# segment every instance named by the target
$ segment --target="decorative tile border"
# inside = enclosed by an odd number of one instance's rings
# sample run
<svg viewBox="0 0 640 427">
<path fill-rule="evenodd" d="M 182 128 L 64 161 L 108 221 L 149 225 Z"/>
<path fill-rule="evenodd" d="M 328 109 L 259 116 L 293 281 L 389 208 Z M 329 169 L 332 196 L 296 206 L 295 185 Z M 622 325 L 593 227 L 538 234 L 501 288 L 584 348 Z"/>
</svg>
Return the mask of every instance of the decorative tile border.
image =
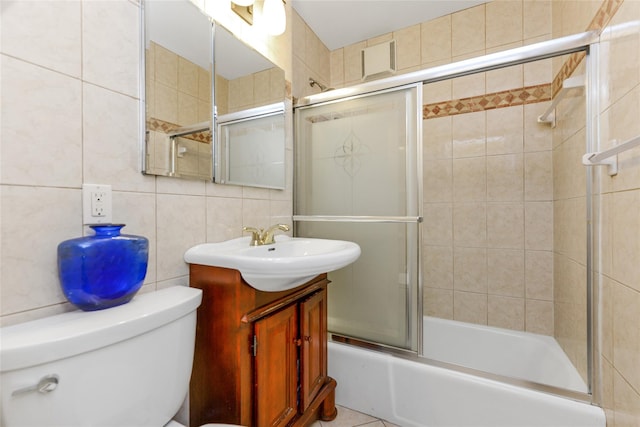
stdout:
<svg viewBox="0 0 640 427">
<path fill-rule="evenodd" d="M 472 97 L 423 105 L 423 119 L 430 119 L 474 112 L 549 101 L 551 98 L 551 84 L 538 85 L 498 92 Z"/>
<path fill-rule="evenodd" d="M 585 31 L 591 31 L 595 30 L 600 32 L 606 27 L 620 7 L 623 4 L 624 0 L 604 0 Z M 562 82 L 566 79 L 571 76 L 578 66 L 586 56 L 586 52 L 577 52 L 570 55 L 569 59 L 564 63 L 552 82 L 553 90 L 553 96 L 555 96 L 562 87 Z"/>
<path fill-rule="evenodd" d="M 427 119 L 507 107 L 549 101 L 555 96 L 562 87 L 563 81 L 571 76 L 586 56 L 586 52 L 577 52 L 570 55 L 550 84 L 527 87 L 473 97 L 423 105 L 423 119 Z M 585 31 L 595 30 L 601 32 L 609 23 L 625 0 L 604 0 Z"/>
<path fill-rule="evenodd" d="M 148 130 L 160 132 L 165 134 L 174 131 L 182 126 L 175 124 L 157 119 L 153 118 L 148 118 L 146 124 Z M 192 140 L 208 144 L 212 142 L 212 136 L 210 131 L 204 131 L 182 136 L 180 137 L 183 138 Z"/>
</svg>

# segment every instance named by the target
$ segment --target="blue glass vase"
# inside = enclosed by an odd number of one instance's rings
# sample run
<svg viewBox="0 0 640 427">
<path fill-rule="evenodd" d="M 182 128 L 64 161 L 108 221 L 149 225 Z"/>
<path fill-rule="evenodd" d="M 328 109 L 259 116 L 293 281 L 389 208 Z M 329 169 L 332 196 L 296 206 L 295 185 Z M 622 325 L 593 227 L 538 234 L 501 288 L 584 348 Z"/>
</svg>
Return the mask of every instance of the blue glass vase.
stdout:
<svg viewBox="0 0 640 427">
<path fill-rule="evenodd" d="M 68 240 L 58 244 L 58 272 L 64 294 L 70 302 L 82 310 L 91 311 L 104 309 L 129 302 L 141 287 L 146 275 L 148 260 L 148 241 L 145 237 L 119 234 L 124 224 L 98 224 L 89 226 L 95 231 L 95 235 Z"/>
</svg>

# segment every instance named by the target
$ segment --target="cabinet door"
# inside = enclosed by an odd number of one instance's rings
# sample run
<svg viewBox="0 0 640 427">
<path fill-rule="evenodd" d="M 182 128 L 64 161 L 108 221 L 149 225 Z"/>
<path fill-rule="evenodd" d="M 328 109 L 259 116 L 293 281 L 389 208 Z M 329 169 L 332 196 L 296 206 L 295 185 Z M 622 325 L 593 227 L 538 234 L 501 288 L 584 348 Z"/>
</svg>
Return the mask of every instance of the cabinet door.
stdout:
<svg viewBox="0 0 640 427">
<path fill-rule="evenodd" d="M 255 322 L 255 333 L 257 344 L 255 352 L 255 381 L 256 387 L 255 408 L 256 427 L 267 427 L 284 426 L 297 414 L 297 347 L 296 343 L 298 330 L 297 306 L 293 305 Z"/>
<path fill-rule="evenodd" d="M 301 368 L 300 372 L 301 392 L 301 411 L 306 410 L 313 399 L 321 389 L 327 374 L 327 364 L 326 360 L 327 348 L 326 295 L 326 291 L 319 291 L 300 303 L 301 327 Z"/>
</svg>

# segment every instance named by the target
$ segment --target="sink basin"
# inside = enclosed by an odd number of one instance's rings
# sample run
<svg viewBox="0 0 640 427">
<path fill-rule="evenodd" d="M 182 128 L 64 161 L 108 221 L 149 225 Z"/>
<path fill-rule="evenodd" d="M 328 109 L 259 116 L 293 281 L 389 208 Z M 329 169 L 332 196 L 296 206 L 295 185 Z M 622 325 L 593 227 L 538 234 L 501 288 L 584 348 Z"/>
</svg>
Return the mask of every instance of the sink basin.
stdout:
<svg viewBox="0 0 640 427">
<path fill-rule="evenodd" d="M 345 241 L 308 238 L 293 238 L 279 234 L 275 239 L 275 244 L 259 246 L 250 246 L 249 236 L 218 243 L 199 244 L 186 251 L 184 258 L 187 263 L 221 267 L 238 270 L 245 281 L 257 290 L 273 292 L 287 290 L 301 285 L 319 274 L 336 270 L 351 264 L 360 256 L 361 250 L 356 243 Z"/>
</svg>

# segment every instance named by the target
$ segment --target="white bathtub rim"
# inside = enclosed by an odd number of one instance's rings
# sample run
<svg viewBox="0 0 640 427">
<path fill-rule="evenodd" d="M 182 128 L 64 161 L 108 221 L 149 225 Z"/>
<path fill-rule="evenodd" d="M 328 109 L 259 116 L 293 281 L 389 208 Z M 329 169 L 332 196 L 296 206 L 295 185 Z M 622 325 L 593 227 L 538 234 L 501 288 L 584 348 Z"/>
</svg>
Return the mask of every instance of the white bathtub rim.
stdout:
<svg viewBox="0 0 640 427">
<path fill-rule="evenodd" d="M 411 392 L 406 399 L 402 395 L 404 387 L 393 387 L 394 372 L 398 373 L 405 367 L 411 365 L 410 369 L 416 368 L 430 377 L 434 383 L 445 380 L 454 385 L 462 383 L 465 388 L 460 395 L 467 395 L 460 403 L 465 405 L 465 409 L 476 404 L 475 398 L 469 398 L 469 389 L 482 388 L 484 392 L 482 398 L 493 393 L 500 399 L 530 401 L 533 408 L 542 406 L 557 414 L 582 417 L 578 423 L 565 423 L 573 426 L 584 425 L 604 427 L 604 414 L 602 409 L 582 399 L 563 396 L 507 383 L 449 369 L 401 356 L 357 347 L 347 344 L 331 342 L 329 348 L 331 353 L 344 354 L 351 352 L 362 352 L 364 358 L 345 372 L 349 379 L 346 384 L 343 377 L 342 367 L 336 367 L 334 357 L 329 358 L 330 367 L 329 374 L 335 377 L 339 384 L 336 396 L 336 403 L 408 427 L 424 427 L 425 423 L 408 418 L 398 411 L 398 405 L 403 405 L 412 398 Z M 526 420 L 515 418 L 513 413 L 508 414 L 513 408 L 494 408 L 494 412 L 506 411 L 508 420 L 504 423 L 496 422 L 495 418 L 477 425 L 495 426 L 517 426 L 532 425 Z M 378 368 L 373 376 L 366 375 L 358 376 L 357 371 L 378 363 Z M 434 399 L 441 399 L 452 393 L 446 386 L 436 392 L 430 391 Z M 389 391 L 389 398 L 380 398 L 377 393 L 366 395 L 376 388 Z M 547 411 L 534 411 L 529 417 L 544 418 Z M 441 420 L 436 422 L 432 419 L 428 426 L 453 425 Z M 420 410 L 420 404 L 414 405 L 409 404 L 411 408 Z M 552 422 L 538 425 L 557 426 Z M 589 420 L 589 424 L 582 424 L 586 416 Z M 463 413 L 453 417 L 466 417 Z M 437 413 L 429 416 L 438 418 Z M 467 422 L 458 425 L 472 425 Z M 352 379 L 356 384 L 348 384 Z M 434 410 L 442 410 L 438 407 Z"/>
</svg>

